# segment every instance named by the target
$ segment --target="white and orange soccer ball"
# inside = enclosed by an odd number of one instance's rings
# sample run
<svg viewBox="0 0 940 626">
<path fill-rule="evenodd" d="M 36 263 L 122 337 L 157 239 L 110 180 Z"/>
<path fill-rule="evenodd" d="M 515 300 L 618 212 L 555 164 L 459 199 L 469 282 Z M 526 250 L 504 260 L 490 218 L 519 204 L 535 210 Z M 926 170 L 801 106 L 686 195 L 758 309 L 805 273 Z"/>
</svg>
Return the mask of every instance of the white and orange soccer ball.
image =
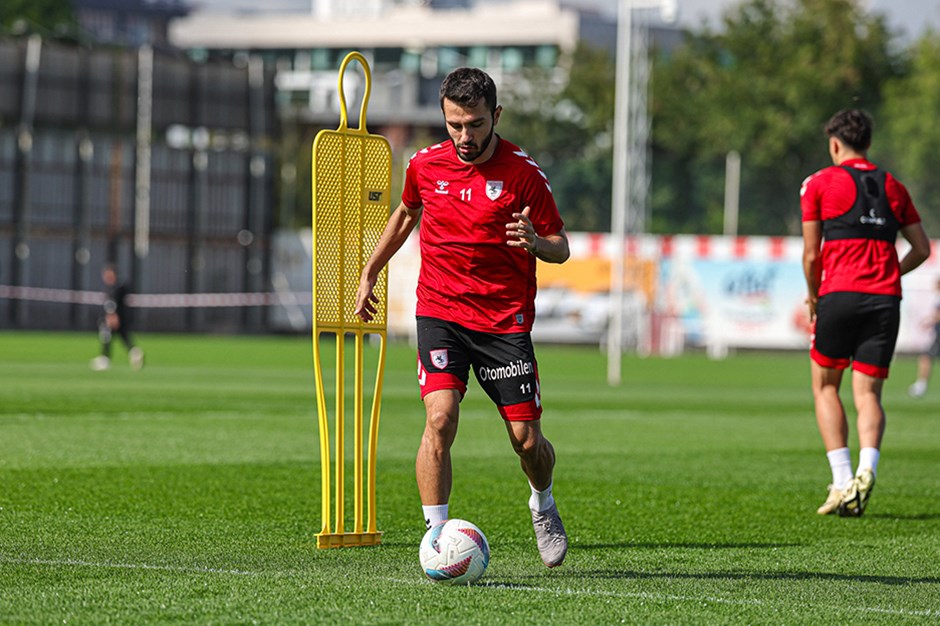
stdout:
<svg viewBox="0 0 940 626">
<path fill-rule="evenodd" d="M 462 519 L 449 519 L 430 528 L 421 541 L 419 553 L 421 565 L 426 575 L 433 581 L 446 584 L 469 585 L 480 579 L 488 566 L 490 555 L 489 547 L 486 537 L 476 525 Z"/>
</svg>

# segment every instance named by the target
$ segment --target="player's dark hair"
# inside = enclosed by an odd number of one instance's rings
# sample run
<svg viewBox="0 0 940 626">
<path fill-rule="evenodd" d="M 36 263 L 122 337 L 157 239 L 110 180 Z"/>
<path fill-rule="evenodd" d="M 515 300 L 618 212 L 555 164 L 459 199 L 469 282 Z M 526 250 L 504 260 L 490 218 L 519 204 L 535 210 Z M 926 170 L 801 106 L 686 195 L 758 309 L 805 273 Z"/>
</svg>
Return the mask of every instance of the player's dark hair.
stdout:
<svg viewBox="0 0 940 626">
<path fill-rule="evenodd" d="M 494 114 L 497 107 L 497 90 L 494 82 L 488 74 L 476 68 L 462 67 L 454 70 L 445 77 L 440 88 L 440 102 L 442 109 L 445 98 L 463 107 L 468 108 L 475 106 L 481 99 L 485 102 L 488 109 Z"/>
<path fill-rule="evenodd" d="M 872 132 L 874 123 L 872 117 L 862 109 L 843 109 L 832 116 L 825 126 L 825 133 L 827 137 L 836 137 L 853 150 L 857 152 L 866 152 L 871 144 Z"/>
</svg>

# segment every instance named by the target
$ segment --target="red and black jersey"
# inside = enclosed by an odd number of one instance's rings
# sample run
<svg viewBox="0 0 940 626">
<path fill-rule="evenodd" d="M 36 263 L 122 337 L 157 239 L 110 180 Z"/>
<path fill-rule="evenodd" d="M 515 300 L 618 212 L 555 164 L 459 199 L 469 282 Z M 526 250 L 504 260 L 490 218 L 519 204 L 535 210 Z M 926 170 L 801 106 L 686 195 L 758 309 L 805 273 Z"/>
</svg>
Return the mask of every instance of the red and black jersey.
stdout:
<svg viewBox="0 0 940 626">
<path fill-rule="evenodd" d="M 545 236 L 560 232 L 564 227 L 545 175 L 532 158 L 514 144 L 500 138 L 494 154 L 485 163 L 469 164 L 460 160 L 451 140 L 422 149 L 410 159 L 402 195 L 404 205 L 413 209 L 424 206 L 420 227 L 421 267 L 417 290 L 417 315 L 447 320 L 473 330 L 498 333 L 527 332 L 531 330 L 535 312 L 536 278 L 536 258 L 525 250 L 507 246 L 506 224 L 516 220 L 511 216 L 530 206 L 529 217 L 538 235 Z"/>
<path fill-rule="evenodd" d="M 901 286 L 899 262 L 894 236 L 899 228 L 922 221 L 906 188 L 889 173 L 878 170 L 877 166 L 865 159 L 851 159 L 839 165 L 824 168 L 804 180 L 801 190 L 802 221 L 822 221 L 824 237 L 822 249 L 822 279 L 818 295 L 836 292 L 851 292 L 901 296 Z M 874 200 L 863 206 L 859 194 L 860 190 Z M 873 186 L 868 194 L 865 185 Z"/>
</svg>

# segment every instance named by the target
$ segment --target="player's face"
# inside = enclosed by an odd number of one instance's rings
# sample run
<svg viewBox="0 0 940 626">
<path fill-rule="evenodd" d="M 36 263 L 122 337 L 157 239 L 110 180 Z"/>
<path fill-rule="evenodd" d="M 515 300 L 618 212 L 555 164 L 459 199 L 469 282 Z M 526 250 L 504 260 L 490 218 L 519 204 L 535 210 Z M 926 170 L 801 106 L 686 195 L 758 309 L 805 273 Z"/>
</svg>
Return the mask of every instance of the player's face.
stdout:
<svg viewBox="0 0 940 626">
<path fill-rule="evenodd" d="M 481 163 L 490 158 L 495 150 L 496 144 L 492 141 L 501 110 L 499 106 L 491 113 L 487 107 L 485 101 L 481 99 L 471 107 L 466 108 L 445 98 L 443 102 L 443 112 L 448 133 L 454 144 L 458 155 L 461 160 L 468 163 Z"/>
</svg>

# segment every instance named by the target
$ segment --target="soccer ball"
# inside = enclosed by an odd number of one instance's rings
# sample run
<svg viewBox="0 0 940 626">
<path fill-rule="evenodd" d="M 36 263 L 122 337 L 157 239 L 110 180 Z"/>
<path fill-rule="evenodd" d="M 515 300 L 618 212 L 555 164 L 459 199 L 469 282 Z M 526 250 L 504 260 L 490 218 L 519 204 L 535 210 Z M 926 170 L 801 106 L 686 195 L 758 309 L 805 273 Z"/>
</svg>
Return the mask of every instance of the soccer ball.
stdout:
<svg viewBox="0 0 940 626">
<path fill-rule="evenodd" d="M 490 555 L 488 542 L 482 531 L 472 523 L 459 519 L 449 519 L 434 526 L 427 531 L 420 544 L 420 561 L 426 575 L 433 581 L 446 584 L 469 585 L 480 579 L 487 568 Z"/>
</svg>

